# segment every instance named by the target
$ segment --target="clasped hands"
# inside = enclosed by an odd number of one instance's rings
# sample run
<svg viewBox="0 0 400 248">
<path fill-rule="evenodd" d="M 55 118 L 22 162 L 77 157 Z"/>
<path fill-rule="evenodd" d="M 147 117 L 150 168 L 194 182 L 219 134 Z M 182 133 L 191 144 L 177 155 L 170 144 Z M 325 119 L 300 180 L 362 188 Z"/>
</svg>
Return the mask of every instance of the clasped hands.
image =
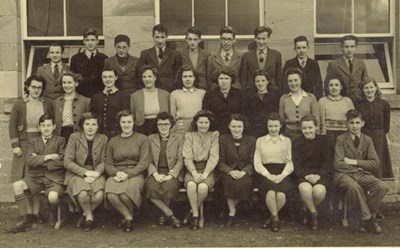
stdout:
<svg viewBox="0 0 400 248">
<path fill-rule="evenodd" d="M 236 179 L 241 179 L 246 173 L 247 172 L 236 170 L 231 170 L 233 171 L 229 171 L 229 174 L 232 178 L 238 180 Z"/>
<path fill-rule="evenodd" d="M 128 179 L 128 174 L 126 172 L 118 171 L 114 177 L 113 178 L 114 181 L 117 182 L 122 182 Z"/>
<path fill-rule="evenodd" d="M 269 173 L 265 175 L 265 177 L 276 184 L 278 184 L 283 181 L 283 180 L 286 176 L 282 174 L 276 175 L 274 175 Z"/>
<path fill-rule="evenodd" d="M 86 171 L 84 175 L 85 175 L 85 176 L 84 180 L 88 183 L 89 183 L 89 184 L 94 182 L 99 176 L 100 178 L 100 173 L 96 171 L 95 171 L 90 170 Z"/>
<path fill-rule="evenodd" d="M 192 174 L 193 178 L 195 183 L 200 183 L 204 181 L 208 178 L 209 174 L 208 172 L 198 173 L 197 171 L 193 171 Z"/>
<path fill-rule="evenodd" d="M 169 175 L 160 174 L 157 172 L 156 172 L 152 174 L 156 181 L 156 182 L 161 183 L 169 180 L 173 178 L 173 176 Z"/>
<path fill-rule="evenodd" d="M 321 177 L 319 175 L 315 174 L 309 174 L 311 175 L 306 175 L 305 178 L 306 180 L 312 184 L 313 184 L 317 183 L 318 179 L 319 181 Z"/>
</svg>

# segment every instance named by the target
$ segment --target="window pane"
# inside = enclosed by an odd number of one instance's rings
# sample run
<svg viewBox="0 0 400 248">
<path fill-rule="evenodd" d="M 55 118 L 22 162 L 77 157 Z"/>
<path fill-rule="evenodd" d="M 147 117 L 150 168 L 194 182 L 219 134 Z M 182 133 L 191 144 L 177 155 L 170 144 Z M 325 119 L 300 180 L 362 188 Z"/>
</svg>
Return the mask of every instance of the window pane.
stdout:
<svg viewBox="0 0 400 248">
<path fill-rule="evenodd" d="M 192 25 L 192 5 L 191 0 L 160 0 L 160 23 L 161 23 L 167 26 L 169 35 L 175 35 L 184 34 L 187 29 Z"/>
<path fill-rule="evenodd" d="M 228 0 L 228 24 L 234 28 L 237 34 L 246 35 L 253 34 L 253 29 L 259 25 L 259 1 L 237 0 Z"/>
<path fill-rule="evenodd" d="M 63 21 L 63 0 L 50 0 L 52 1 L 44 0 L 36 0 L 34 1 L 27 1 L 27 5 L 28 9 L 27 12 L 28 18 L 28 36 L 64 36 Z"/>
<path fill-rule="evenodd" d="M 351 15 L 352 7 L 352 0 L 316 0 L 316 19 L 317 33 L 322 34 L 329 34 L 352 33 L 352 13 Z"/>
<path fill-rule="evenodd" d="M 225 24 L 225 0 L 194 0 L 194 8 L 195 26 L 199 27 L 202 31 L 202 34 L 207 35 L 218 35 L 220 30 Z"/>
<path fill-rule="evenodd" d="M 103 7 L 102 0 L 67 0 L 67 36 L 81 36 L 86 28 L 92 28 L 96 29 L 100 36 L 103 34 L 103 24 L 102 20 L 103 12 Z"/>
<path fill-rule="evenodd" d="M 389 0 L 371 0 L 367 1 L 363 0 L 354 0 L 355 8 L 354 6 L 355 11 L 354 13 L 356 22 L 354 23 L 355 33 L 388 33 L 390 30 L 390 21 Z"/>
</svg>

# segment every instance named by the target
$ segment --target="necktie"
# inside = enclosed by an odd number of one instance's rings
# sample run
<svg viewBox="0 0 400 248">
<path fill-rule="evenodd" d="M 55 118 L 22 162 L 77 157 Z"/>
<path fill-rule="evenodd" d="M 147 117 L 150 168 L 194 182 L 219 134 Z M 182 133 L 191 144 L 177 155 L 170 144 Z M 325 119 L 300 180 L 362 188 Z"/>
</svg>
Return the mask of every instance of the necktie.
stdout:
<svg viewBox="0 0 400 248">
<path fill-rule="evenodd" d="M 225 61 L 225 62 L 229 62 L 230 58 L 230 53 L 226 53 L 224 57 Z"/>
<path fill-rule="evenodd" d="M 350 73 L 352 73 L 353 67 L 352 61 L 350 59 L 348 60 L 349 68 Z"/>
<path fill-rule="evenodd" d="M 260 50 L 259 55 L 259 62 L 262 63 L 263 63 L 264 59 L 264 51 L 262 50 Z"/>
<path fill-rule="evenodd" d="M 164 53 L 162 49 L 163 48 L 159 48 L 159 54 L 158 55 L 159 59 L 162 59 Z"/>
<path fill-rule="evenodd" d="M 46 144 L 48 142 L 49 138 L 44 138 L 44 144 Z"/>
<path fill-rule="evenodd" d="M 58 64 L 55 64 L 54 69 L 53 76 L 54 74 L 55 79 L 58 79 L 60 72 L 58 66 Z"/>
<path fill-rule="evenodd" d="M 110 89 L 108 89 L 106 93 L 107 95 L 108 96 L 112 94 L 112 90 Z"/>
<path fill-rule="evenodd" d="M 306 63 L 303 59 L 300 64 L 302 68 L 304 68 Z"/>
<path fill-rule="evenodd" d="M 356 135 L 353 141 L 353 143 L 356 149 L 359 145 L 360 143 L 360 138 L 357 136 Z"/>
</svg>

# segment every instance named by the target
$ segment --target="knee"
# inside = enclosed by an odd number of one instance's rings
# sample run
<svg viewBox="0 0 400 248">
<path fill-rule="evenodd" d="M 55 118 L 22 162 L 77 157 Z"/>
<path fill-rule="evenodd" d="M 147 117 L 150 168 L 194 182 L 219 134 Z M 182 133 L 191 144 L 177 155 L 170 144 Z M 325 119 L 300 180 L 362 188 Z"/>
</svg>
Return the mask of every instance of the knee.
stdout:
<svg viewBox="0 0 400 248">
<path fill-rule="evenodd" d="M 97 201 L 95 202 L 101 201 L 103 200 L 104 194 L 102 190 L 97 192 L 92 196 L 92 201 Z"/>
<path fill-rule="evenodd" d="M 198 186 L 198 191 L 202 193 L 207 193 L 209 188 L 208 189 L 208 185 L 204 183 L 200 183 Z"/>
<path fill-rule="evenodd" d="M 125 194 L 121 194 L 120 197 L 121 200 L 126 202 L 127 201 L 131 201 L 131 198 L 127 197 L 129 196 Z"/>
<path fill-rule="evenodd" d="M 326 190 L 325 186 L 318 184 L 320 185 L 315 185 L 312 190 L 313 191 L 313 195 L 316 196 L 324 196 L 326 194 Z"/>
<path fill-rule="evenodd" d="M 271 199 L 275 200 L 276 198 L 276 192 L 272 190 L 269 190 L 266 195 L 266 199 L 269 200 L 267 199 Z"/>
<path fill-rule="evenodd" d="M 286 194 L 282 192 L 277 192 L 276 196 L 278 200 L 285 200 L 286 198 Z"/>
<path fill-rule="evenodd" d="M 197 189 L 197 184 L 195 182 L 191 181 L 189 181 L 186 186 L 188 191 L 192 191 Z"/>
<path fill-rule="evenodd" d="M 89 195 L 87 191 L 81 191 L 77 196 L 78 199 L 81 200 L 88 198 Z"/>
<path fill-rule="evenodd" d="M 306 182 L 303 182 L 299 184 L 298 188 L 301 194 L 307 193 L 311 193 L 312 191 L 312 187 L 310 183 Z"/>
<path fill-rule="evenodd" d="M 119 200 L 119 196 L 115 194 L 111 193 L 107 193 L 106 195 L 107 199 L 111 202 L 115 202 L 115 201 Z"/>
<path fill-rule="evenodd" d="M 13 190 L 15 195 L 17 195 L 22 194 L 27 187 L 26 183 L 22 180 L 20 180 L 13 183 Z"/>
<path fill-rule="evenodd" d="M 50 192 L 49 192 L 48 196 L 48 200 L 51 205 L 58 204 L 59 200 L 59 194 L 56 192 L 52 191 Z"/>
</svg>

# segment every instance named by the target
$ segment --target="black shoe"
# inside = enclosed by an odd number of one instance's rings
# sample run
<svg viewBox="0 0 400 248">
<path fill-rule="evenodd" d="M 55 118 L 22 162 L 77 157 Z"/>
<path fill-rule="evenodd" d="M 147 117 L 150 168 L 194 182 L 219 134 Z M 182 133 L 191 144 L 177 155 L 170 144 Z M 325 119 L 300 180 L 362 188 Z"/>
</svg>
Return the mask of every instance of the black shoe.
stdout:
<svg viewBox="0 0 400 248">
<path fill-rule="evenodd" d="M 90 230 L 94 229 L 94 221 L 92 220 L 85 220 L 84 224 L 83 225 L 83 230 L 86 231 L 92 231 Z"/>
<path fill-rule="evenodd" d="M 7 233 L 17 233 L 26 231 L 32 227 L 31 222 L 31 220 L 28 215 L 23 215 L 25 216 L 21 216 L 19 221 L 17 222 L 13 228 L 7 230 Z"/>
<path fill-rule="evenodd" d="M 184 225 L 188 225 L 191 221 L 192 217 L 192 212 L 189 211 L 185 216 L 182 221 L 183 226 Z"/>
<path fill-rule="evenodd" d="M 235 216 L 227 216 L 224 226 L 225 227 L 227 227 L 228 228 L 233 226 L 235 221 Z"/>
<path fill-rule="evenodd" d="M 168 217 L 168 221 L 171 226 L 175 228 L 179 228 L 181 227 L 181 223 L 179 219 L 177 219 L 174 215 L 170 215 L 172 216 Z"/>
<path fill-rule="evenodd" d="M 271 221 L 271 217 L 270 217 L 262 224 L 262 228 L 264 229 L 268 229 L 270 225 L 272 220 Z"/>
<path fill-rule="evenodd" d="M 161 226 L 165 225 L 166 220 L 164 216 L 163 214 L 162 217 L 161 215 L 158 221 L 158 224 Z"/>
<path fill-rule="evenodd" d="M 310 226 L 312 230 L 317 230 L 318 228 L 318 220 L 317 216 L 313 216 L 312 214 L 310 222 Z"/>
<path fill-rule="evenodd" d="M 280 222 L 278 221 L 272 221 L 271 224 L 270 228 L 272 232 L 279 232 L 280 230 Z"/>
<path fill-rule="evenodd" d="M 131 219 L 126 219 L 124 220 L 124 224 L 123 228 L 124 232 L 129 232 L 133 231 L 133 220 Z"/>
<path fill-rule="evenodd" d="M 31 224 L 36 223 L 42 224 L 46 222 L 46 219 L 39 213 L 38 215 L 30 214 L 27 215 L 28 219 L 31 223 Z"/>
<path fill-rule="evenodd" d="M 55 208 L 50 208 L 49 220 L 49 224 L 52 226 L 56 226 L 55 225 L 57 221 L 57 207 Z"/>
<path fill-rule="evenodd" d="M 84 215 L 80 216 L 80 217 L 77 222 L 76 227 L 78 228 L 82 228 L 84 226 L 85 220 L 86 219 Z"/>
<path fill-rule="evenodd" d="M 199 217 L 193 217 L 191 221 L 191 229 L 193 230 L 197 230 L 199 226 Z"/>
<path fill-rule="evenodd" d="M 378 224 L 378 223 L 371 219 L 367 220 L 365 220 L 364 223 L 364 227 L 366 231 L 376 234 L 380 234 L 382 233 L 382 229 Z"/>
</svg>

